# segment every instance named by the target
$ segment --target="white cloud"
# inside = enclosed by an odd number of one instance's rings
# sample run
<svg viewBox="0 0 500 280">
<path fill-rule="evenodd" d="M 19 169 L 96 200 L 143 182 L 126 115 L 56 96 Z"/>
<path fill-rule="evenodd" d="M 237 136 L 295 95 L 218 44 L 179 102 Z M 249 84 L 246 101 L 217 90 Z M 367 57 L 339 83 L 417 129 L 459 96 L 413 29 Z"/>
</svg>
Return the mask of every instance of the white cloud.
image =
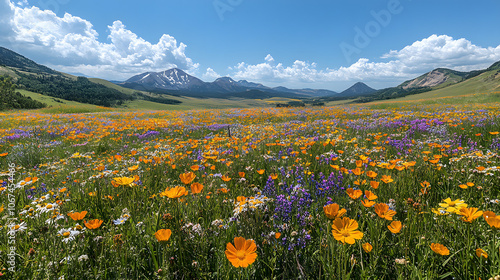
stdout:
<svg viewBox="0 0 500 280">
<path fill-rule="evenodd" d="M 291 66 L 285 66 L 281 63 L 276 63 L 271 55 L 266 56 L 265 62 L 253 65 L 242 62 L 231 68 L 234 72 L 230 75 L 238 79 L 246 79 L 252 81 L 275 83 L 290 83 L 294 84 L 357 81 L 362 80 L 367 82 L 386 83 L 396 84 L 439 67 L 445 67 L 460 71 L 467 71 L 486 68 L 493 63 L 500 60 L 500 46 L 484 48 L 475 45 L 463 38 L 456 40 L 446 35 L 433 35 L 410 45 L 398 51 L 392 50 L 380 58 L 389 61 L 375 62 L 363 57 L 348 67 L 341 67 L 337 69 L 317 69 L 317 64 L 296 60 Z"/>
<path fill-rule="evenodd" d="M 222 76 L 216 72 L 211 68 L 207 68 L 206 72 L 202 75 L 202 79 L 206 81 L 212 81 Z"/>
<path fill-rule="evenodd" d="M 411 45 L 405 47 L 398 51 L 392 50 L 383 56 L 383 58 L 390 58 L 398 60 L 405 64 L 417 68 L 421 68 L 437 67 L 446 67 L 464 71 L 487 67 L 494 62 L 500 60 L 500 46 L 484 48 L 473 44 L 464 38 L 461 38 L 456 40 L 449 36 L 445 35 L 433 35 L 420 41 L 416 41 Z"/>
<path fill-rule="evenodd" d="M 265 58 L 266 61 L 269 62 L 274 62 L 274 59 L 269 53 Z"/>
<path fill-rule="evenodd" d="M 14 10 L 15 8 L 13 4 L 9 1 L 4 0 L 0 0 L 0 43 L 8 43 L 11 39 L 11 38 L 14 33 L 11 27 L 12 23 L 11 23 L 14 16 Z"/>
<path fill-rule="evenodd" d="M 44 63 L 62 71 L 75 72 L 112 79 L 123 79 L 128 78 L 132 75 L 148 71 L 161 71 L 173 67 L 177 67 L 189 71 L 195 71 L 198 66 L 185 53 L 186 45 L 178 42 L 174 37 L 164 34 L 157 43 L 150 43 L 126 28 L 122 21 L 116 21 L 108 28 L 110 33 L 108 37 L 110 43 L 103 43 L 99 41 L 99 35 L 90 22 L 84 19 L 66 13 L 63 17 L 59 17 L 50 10 L 42 10 L 37 7 L 23 7 L 14 5 L 8 0 L 0 0 L 0 32 L 3 42 L 10 42 L 15 51 L 20 51 L 24 53 L 43 54 Z"/>
</svg>

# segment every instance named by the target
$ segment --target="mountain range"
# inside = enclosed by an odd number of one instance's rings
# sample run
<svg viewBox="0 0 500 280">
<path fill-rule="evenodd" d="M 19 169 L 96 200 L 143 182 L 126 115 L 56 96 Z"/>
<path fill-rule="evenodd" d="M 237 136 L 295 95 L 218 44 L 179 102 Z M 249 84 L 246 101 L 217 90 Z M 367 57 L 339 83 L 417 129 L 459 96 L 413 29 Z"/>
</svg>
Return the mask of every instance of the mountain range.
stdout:
<svg viewBox="0 0 500 280">
<path fill-rule="evenodd" d="M 299 98 L 307 98 L 323 96 L 336 95 L 338 92 L 322 89 L 291 89 L 284 87 L 276 87 L 272 88 L 258 83 L 249 82 L 245 80 L 236 81 L 229 77 L 221 77 L 212 82 L 205 82 L 200 79 L 188 74 L 179 68 L 174 68 L 160 72 L 148 72 L 137 75 L 130 78 L 124 82 L 117 82 L 118 85 L 128 88 L 145 91 L 161 92 L 194 97 L 214 97 L 223 98 L 238 97 L 253 98 L 249 93 L 260 93 L 258 96 Z"/>
</svg>

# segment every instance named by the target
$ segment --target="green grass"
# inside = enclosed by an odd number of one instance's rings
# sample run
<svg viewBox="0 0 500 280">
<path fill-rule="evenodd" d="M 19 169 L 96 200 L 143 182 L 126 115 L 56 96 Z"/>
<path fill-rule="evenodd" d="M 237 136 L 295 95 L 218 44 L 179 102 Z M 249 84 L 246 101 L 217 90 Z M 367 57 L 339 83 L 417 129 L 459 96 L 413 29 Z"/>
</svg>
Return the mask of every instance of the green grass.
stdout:
<svg viewBox="0 0 500 280">
<path fill-rule="evenodd" d="M 103 85 L 109 88 L 112 88 L 117 90 L 125 94 L 127 94 L 131 95 L 138 90 L 129 89 L 129 88 L 122 87 L 113 83 L 103 79 L 93 78 L 89 78 L 89 80 L 95 83 Z"/>
<path fill-rule="evenodd" d="M 143 100 L 136 100 L 125 103 L 123 109 L 128 110 L 182 110 L 205 109 L 217 109 L 240 108 L 269 107 L 273 106 L 264 101 L 252 99 L 222 99 L 210 98 L 204 99 L 188 97 L 179 97 L 169 96 L 167 98 L 181 101 L 183 103 L 174 105 L 166 104 L 161 104 Z"/>
</svg>

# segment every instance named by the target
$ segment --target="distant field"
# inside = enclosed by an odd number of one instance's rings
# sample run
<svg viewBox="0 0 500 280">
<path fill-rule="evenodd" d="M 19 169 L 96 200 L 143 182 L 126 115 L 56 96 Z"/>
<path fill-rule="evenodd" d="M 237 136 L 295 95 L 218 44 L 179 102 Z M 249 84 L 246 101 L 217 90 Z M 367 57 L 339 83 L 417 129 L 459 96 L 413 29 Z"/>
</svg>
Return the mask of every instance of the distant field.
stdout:
<svg viewBox="0 0 500 280">
<path fill-rule="evenodd" d="M 22 94 L 30 97 L 35 100 L 48 104 L 48 108 L 40 109 L 39 112 L 50 113 L 71 113 L 96 112 L 112 110 L 115 111 L 142 110 L 181 110 L 204 109 L 246 108 L 263 107 L 271 107 L 275 105 L 267 103 L 265 100 L 253 99 L 216 99 L 214 98 L 202 99 L 187 97 L 183 97 L 167 96 L 167 98 L 181 101 L 183 103 L 177 105 L 163 104 L 142 100 L 137 100 L 126 102 L 122 107 L 116 108 L 106 108 L 98 106 L 60 99 L 24 90 L 17 90 Z M 119 91 L 120 89 L 123 93 L 132 94 L 133 90 L 123 88 L 116 86 Z M 291 101 L 293 99 L 279 98 L 269 100 L 283 102 Z"/>
</svg>

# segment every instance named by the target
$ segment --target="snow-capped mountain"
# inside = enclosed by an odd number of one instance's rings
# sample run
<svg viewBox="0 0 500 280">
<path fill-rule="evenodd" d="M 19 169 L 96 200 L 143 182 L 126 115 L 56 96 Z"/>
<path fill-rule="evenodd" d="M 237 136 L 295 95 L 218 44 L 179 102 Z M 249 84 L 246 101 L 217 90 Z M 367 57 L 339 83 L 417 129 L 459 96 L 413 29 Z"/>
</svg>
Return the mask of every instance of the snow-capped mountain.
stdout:
<svg viewBox="0 0 500 280">
<path fill-rule="evenodd" d="M 128 84 L 134 84 L 139 85 L 148 90 L 154 89 L 175 90 L 182 90 L 194 88 L 203 87 L 205 83 L 201 80 L 193 76 L 192 76 L 177 68 L 173 68 L 162 72 L 148 72 L 134 76 L 123 83 Z"/>
<path fill-rule="evenodd" d="M 331 94 L 335 94 L 335 92 L 326 90 L 304 89 L 290 89 L 282 87 L 271 88 L 258 83 L 250 82 L 244 80 L 236 81 L 229 77 L 221 77 L 212 82 L 204 82 L 196 77 L 192 76 L 177 68 L 173 68 L 162 72 L 148 72 L 134 76 L 122 83 L 118 83 L 119 85 L 133 89 L 168 93 L 196 97 L 238 97 L 250 95 L 260 95 L 274 97 L 291 97 L 289 98 L 320 96 Z"/>
</svg>

